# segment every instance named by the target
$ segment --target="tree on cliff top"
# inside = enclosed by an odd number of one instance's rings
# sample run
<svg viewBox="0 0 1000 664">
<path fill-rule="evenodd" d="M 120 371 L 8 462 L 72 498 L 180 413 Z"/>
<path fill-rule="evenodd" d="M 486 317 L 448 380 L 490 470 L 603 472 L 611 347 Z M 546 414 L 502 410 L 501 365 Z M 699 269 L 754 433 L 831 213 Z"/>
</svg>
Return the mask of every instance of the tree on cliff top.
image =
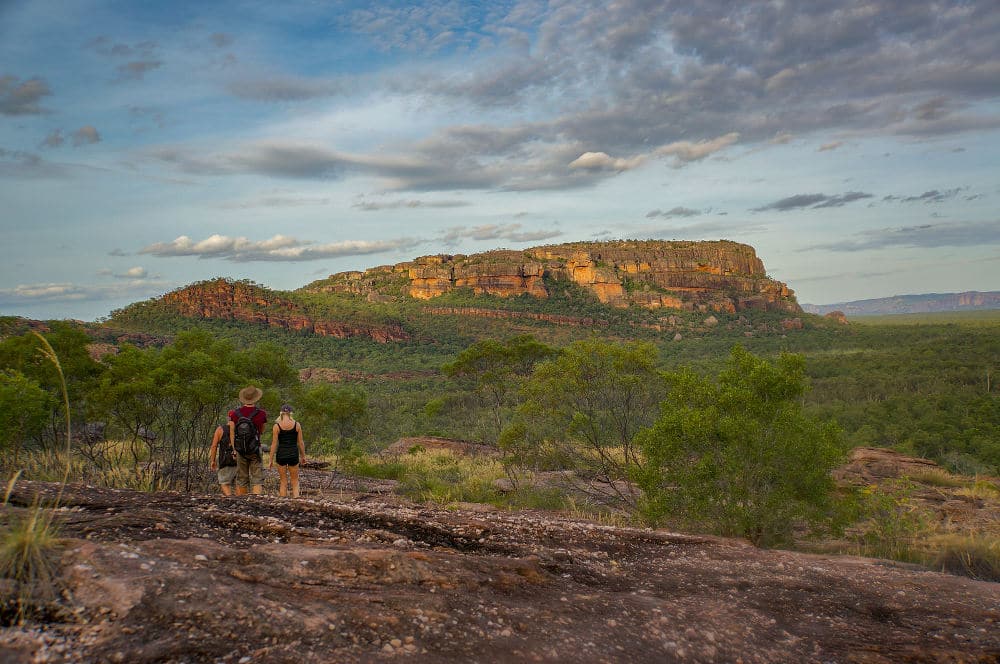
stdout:
<svg viewBox="0 0 1000 664">
<path fill-rule="evenodd" d="M 740 346 L 733 349 L 726 368 L 712 381 L 685 369 L 668 375 L 670 390 L 655 424 L 635 437 L 645 459 L 638 479 L 645 493 L 643 510 L 653 522 L 668 516 L 702 526 L 706 523 L 720 534 L 746 537 L 758 546 L 787 541 L 796 522 L 822 522 L 833 508 L 831 471 L 841 460 L 844 452 L 836 426 L 804 415 L 800 406 L 806 389 L 804 358 L 783 353 L 774 363 L 754 356 Z"/>
</svg>

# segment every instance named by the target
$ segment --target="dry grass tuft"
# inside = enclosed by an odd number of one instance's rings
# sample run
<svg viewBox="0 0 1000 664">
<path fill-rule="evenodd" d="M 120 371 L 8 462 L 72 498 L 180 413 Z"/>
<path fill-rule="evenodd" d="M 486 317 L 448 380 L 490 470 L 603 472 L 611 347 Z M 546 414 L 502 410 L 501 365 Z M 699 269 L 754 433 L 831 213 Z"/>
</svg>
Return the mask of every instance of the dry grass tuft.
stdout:
<svg viewBox="0 0 1000 664">
<path fill-rule="evenodd" d="M 971 535 L 954 535 L 940 538 L 935 542 L 937 551 L 931 565 L 935 569 L 984 581 L 1000 582 L 1000 539 Z"/>
<path fill-rule="evenodd" d="M 56 564 L 54 559 L 59 545 L 57 526 L 53 523 L 53 510 L 42 507 L 37 503 L 22 514 L 9 514 L 9 525 L 0 532 L 0 577 L 13 582 L 15 590 L 0 606 L 0 617 L 5 624 L 20 623 L 57 598 Z"/>
</svg>

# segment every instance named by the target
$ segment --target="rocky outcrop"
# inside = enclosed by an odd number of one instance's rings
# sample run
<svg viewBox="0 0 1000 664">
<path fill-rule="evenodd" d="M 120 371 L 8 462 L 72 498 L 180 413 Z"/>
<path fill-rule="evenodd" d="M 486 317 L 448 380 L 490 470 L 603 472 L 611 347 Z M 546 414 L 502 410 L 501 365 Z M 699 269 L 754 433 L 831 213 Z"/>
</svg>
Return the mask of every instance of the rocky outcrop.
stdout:
<svg viewBox="0 0 1000 664">
<path fill-rule="evenodd" d="M 547 284 L 557 279 L 572 282 L 592 292 L 603 303 L 618 307 L 632 306 L 726 312 L 754 309 L 797 313 L 801 311 L 791 290 L 783 283 L 770 279 L 752 247 L 728 241 L 698 242 L 652 240 L 578 243 L 537 247 L 522 251 L 500 250 L 471 255 L 430 255 L 406 263 L 332 275 L 328 279 L 306 289 L 318 292 L 339 292 L 376 297 L 400 292 L 413 298 L 428 300 L 457 289 L 468 288 L 475 293 L 505 297 L 528 296 L 544 298 L 551 294 Z"/>
<path fill-rule="evenodd" d="M 310 317 L 297 303 L 248 282 L 218 279 L 200 283 L 164 295 L 160 300 L 181 315 L 193 318 L 231 320 L 255 323 L 284 329 L 337 338 L 368 337 L 380 343 L 406 340 L 410 336 L 398 324 L 365 324 Z"/>
<path fill-rule="evenodd" d="M 499 319 L 521 319 L 542 321 L 561 325 L 591 327 L 605 327 L 609 325 L 608 321 L 583 317 L 508 310 L 467 307 L 430 307 L 423 310 L 427 313 L 438 315 L 449 315 L 465 317 L 481 317 Z"/>
<path fill-rule="evenodd" d="M 405 502 L 380 493 L 359 493 L 333 484 L 338 475 L 303 470 L 303 486 L 317 486 L 298 500 L 253 495 L 237 500 L 214 496 L 122 491 L 68 486 L 59 515 L 61 549 L 54 574 L 63 588 L 45 608 L 44 623 L 0 626 L 0 660 L 12 664 L 35 662 L 363 662 L 390 660 L 421 662 L 988 662 L 1000 658 L 1000 585 L 864 559 L 756 549 L 741 541 L 647 529 L 611 526 L 534 511 L 448 509 Z M 2 510 L 4 518 L 21 517 L 40 494 L 53 501 L 59 486 L 19 482 Z M 12 581 L 0 579 L 3 597 L 16 597 Z"/>
<path fill-rule="evenodd" d="M 839 324 L 847 325 L 849 322 L 844 312 L 837 310 L 826 313 L 824 317 L 833 321 Z"/>
</svg>

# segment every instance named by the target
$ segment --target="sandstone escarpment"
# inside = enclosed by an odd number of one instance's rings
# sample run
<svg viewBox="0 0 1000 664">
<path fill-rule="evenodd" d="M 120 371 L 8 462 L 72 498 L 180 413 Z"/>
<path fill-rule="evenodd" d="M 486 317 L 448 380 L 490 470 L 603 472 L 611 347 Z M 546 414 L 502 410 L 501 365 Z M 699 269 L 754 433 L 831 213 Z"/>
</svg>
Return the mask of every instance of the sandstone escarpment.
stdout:
<svg viewBox="0 0 1000 664">
<path fill-rule="evenodd" d="M 505 297 L 527 296 L 549 298 L 553 281 L 572 282 L 593 293 L 603 303 L 617 307 L 662 308 L 730 312 L 752 309 L 797 313 L 802 311 L 787 285 L 769 278 L 753 247 L 729 241 L 698 242 L 653 240 L 577 243 L 537 247 L 520 251 L 500 250 L 470 255 L 432 255 L 391 266 L 383 266 L 366 271 L 338 273 L 308 291 L 350 293 L 375 299 L 389 295 L 404 295 L 425 301 L 464 287 L 476 293 Z"/>
<path fill-rule="evenodd" d="M 222 278 L 190 286 L 164 295 L 161 301 L 183 316 L 205 319 L 233 320 L 260 324 L 295 331 L 302 331 L 320 336 L 328 336 L 337 338 L 368 337 L 380 343 L 405 340 L 410 336 L 397 324 L 370 324 L 338 321 L 310 316 L 299 304 L 288 299 L 280 297 L 260 287 L 247 282 L 232 282 Z"/>
</svg>

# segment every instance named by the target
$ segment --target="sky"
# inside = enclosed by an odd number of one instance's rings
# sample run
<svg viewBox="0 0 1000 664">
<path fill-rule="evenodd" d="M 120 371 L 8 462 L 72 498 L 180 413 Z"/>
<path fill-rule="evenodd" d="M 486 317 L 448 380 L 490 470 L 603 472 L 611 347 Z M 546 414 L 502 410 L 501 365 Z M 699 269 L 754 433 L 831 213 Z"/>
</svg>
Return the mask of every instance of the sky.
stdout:
<svg viewBox="0 0 1000 664">
<path fill-rule="evenodd" d="M 755 247 L 771 276 L 790 284 L 801 302 L 822 304 L 911 293 L 1000 290 L 1000 4 L 993 0 L 675 0 L 431 2 L 0 0 L 0 291 L 0 315 L 97 320 L 119 307 L 213 276 L 249 279 L 275 289 L 293 289 L 336 272 L 405 261 L 420 256 L 615 238 L 742 241 Z"/>
</svg>

